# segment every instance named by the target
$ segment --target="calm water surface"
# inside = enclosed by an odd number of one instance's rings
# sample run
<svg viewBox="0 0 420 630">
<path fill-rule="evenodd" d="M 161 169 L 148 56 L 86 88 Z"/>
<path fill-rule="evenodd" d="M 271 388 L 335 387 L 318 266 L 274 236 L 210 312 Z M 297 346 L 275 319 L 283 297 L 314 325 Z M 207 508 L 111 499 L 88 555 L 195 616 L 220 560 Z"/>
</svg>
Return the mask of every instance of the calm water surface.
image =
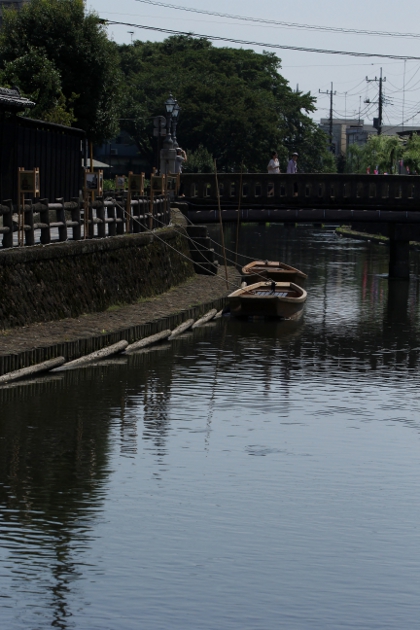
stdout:
<svg viewBox="0 0 420 630">
<path fill-rule="evenodd" d="M 7 630 L 50 628 L 100 630 L 262 629 L 410 629 L 420 627 L 420 387 L 419 254 L 412 255 L 412 282 L 387 282 L 387 248 L 363 242 L 339 240 L 332 232 L 306 228 L 288 229 L 274 226 L 244 226 L 241 247 L 247 254 L 285 260 L 308 272 L 308 299 L 301 323 L 236 322 L 225 318 L 158 348 L 138 355 L 0 390 L 0 625 Z"/>
</svg>

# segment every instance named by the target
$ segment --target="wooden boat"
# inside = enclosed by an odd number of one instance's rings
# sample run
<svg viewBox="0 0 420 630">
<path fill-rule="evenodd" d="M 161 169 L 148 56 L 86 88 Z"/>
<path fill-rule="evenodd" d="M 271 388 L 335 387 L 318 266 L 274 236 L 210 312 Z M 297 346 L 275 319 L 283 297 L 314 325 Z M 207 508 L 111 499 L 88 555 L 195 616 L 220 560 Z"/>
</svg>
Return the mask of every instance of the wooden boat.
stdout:
<svg viewBox="0 0 420 630">
<path fill-rule="evenodd" d="M 276 282 L 291 282 L 300 286 L 303 286 L 307 276 L 306 274 L 299 270 L 282 262 L 276 261 L 269 261 L 257 260 L 245 265 L 242 269 L 242 281 L 244 281 L 248 284 L 253 284 L 268 279 L 273 280 Z"/>
<path fill-rule="evenodd" d="M 228 301 L 230 308 L 231 314 L 237 317 L 256 316 L 274 317 L 288 319 L 298 319 L 302 312 L 303 307 L 307 297 L 306 291 L 301 287 L 291 282 L 283 282 L 267 281 L 245 286 L 235 291 L 228 296 Z"/>
</svg>

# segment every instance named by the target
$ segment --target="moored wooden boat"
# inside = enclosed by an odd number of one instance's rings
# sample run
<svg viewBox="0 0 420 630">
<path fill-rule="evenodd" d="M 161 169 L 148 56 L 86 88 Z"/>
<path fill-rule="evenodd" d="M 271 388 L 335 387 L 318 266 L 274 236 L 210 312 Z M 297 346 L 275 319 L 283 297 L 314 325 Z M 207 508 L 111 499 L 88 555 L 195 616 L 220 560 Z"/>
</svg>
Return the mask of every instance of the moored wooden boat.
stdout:
<svg viewBox="0 0 420 630">
<path fill-rule="evenodd" d="M 248 284 L 252 284 L 269 279 L 278 282 L 292 282 L 300 286 L 303 286 L 306 279 L 307 275 L 301 271 L 285 263 L 277 261 L 261 260 L 257 260 L 245 265 L 242 269 L 242 281 L 244 281 Z"/>
<path fill-rule="evenodd" d="M 306 291 L 301 287 L 291 282 L 281 282 L 267 281 L 245 286 L 235 291 L 228 296 L 228 301 L 230 308 L 231 314 L 237 317 L 258 316 L 274 317 L 288 319 L 297 319 L 301 315 L 303 307 L 307 297 Z"/>
</svg>

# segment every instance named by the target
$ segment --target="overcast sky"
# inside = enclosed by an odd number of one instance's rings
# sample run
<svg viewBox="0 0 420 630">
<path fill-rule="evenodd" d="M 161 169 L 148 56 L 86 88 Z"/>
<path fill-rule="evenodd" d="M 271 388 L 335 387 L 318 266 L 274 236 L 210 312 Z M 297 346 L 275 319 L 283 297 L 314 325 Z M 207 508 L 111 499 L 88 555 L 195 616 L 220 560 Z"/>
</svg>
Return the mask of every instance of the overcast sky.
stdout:
<svg viewBox="0 0 420 630">
<path fill-rule="evenodd" d="M 147 26 L 262 43 L 267 46 L 242 46 L 262 53 L 264 49 L 275 53 L 282 61 L 281 73 L 289 81 L 291 88 L 311 93 L 318 98 L 318 109 L 314 116 L 315 120 L 329 116 L 329 96 L 318 92 L 330 91 L 333 82 L 334 98 L 334 117 L 358 117 L 360 108 L 362 118 L 369 123 L 377 113 L 378 83 L 365 81 L 367 75 L 370 79 L 379 78 L 381 66 L 385 78 L 384 93 L 388 100 L 384 110 L 384 124 L 420 125 L 420 77 L 420 2 L 397 3 L 386 0 L 379 2 L 328 0 L 299 0 L 278 2 L 267 0 L 163 0 L 163 4 L 177 6 L 179 10 L 133 0 L 86 0 L 87 8 L 95 11 L 103 18 Z M 132 37 L 139 40 L 160 41 L 169 35 L 134 27 L 113 25 L 108 27 L 109 36 L 119 43 L 130 43 Z M 268 44 L 343 51 L 419 57 L 419 59 L 407 61 L 376 57 L 368 58 L 273 49 Z M 393 36 L 368 35 L 286 27 L 272 22 L 286 22 L 298 24 L 361 30 L 391 32 Z M 271 21 L 260 23 L 183 11 L 180 7 Z M 240 47 L 239 43 L 213 42 L 217 46 Z M 418 38 L 398 37 L 394 33 L 418 34 Z M 365 104 L 368 98 L 374 103 Z M 172 89 L 176 97 L 176 85 Z"/>
</svg>

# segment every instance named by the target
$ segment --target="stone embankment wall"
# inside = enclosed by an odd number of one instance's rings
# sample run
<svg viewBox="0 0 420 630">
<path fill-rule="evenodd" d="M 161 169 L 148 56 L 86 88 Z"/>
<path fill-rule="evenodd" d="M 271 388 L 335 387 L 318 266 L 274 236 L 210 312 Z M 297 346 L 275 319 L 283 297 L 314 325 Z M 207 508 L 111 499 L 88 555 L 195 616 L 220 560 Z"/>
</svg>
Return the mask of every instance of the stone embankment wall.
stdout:
<svg viewBox="0 0 420 630">
<path fill-rule="evenodd" d="M 84 313 L 103 311 L 113 305 L 130 303 L 162 293 L 184 281 L 194 273 L 192 263 L 177 252 L 189 257 L 188 242 L 179 229 L 167 228 L 158 231 L 157 236 L 145 233 L 114 237 L 98 240 L 90 240 L 0 251 L 0 330 L 69 317 L 75 318 Z"/>
</svg>

